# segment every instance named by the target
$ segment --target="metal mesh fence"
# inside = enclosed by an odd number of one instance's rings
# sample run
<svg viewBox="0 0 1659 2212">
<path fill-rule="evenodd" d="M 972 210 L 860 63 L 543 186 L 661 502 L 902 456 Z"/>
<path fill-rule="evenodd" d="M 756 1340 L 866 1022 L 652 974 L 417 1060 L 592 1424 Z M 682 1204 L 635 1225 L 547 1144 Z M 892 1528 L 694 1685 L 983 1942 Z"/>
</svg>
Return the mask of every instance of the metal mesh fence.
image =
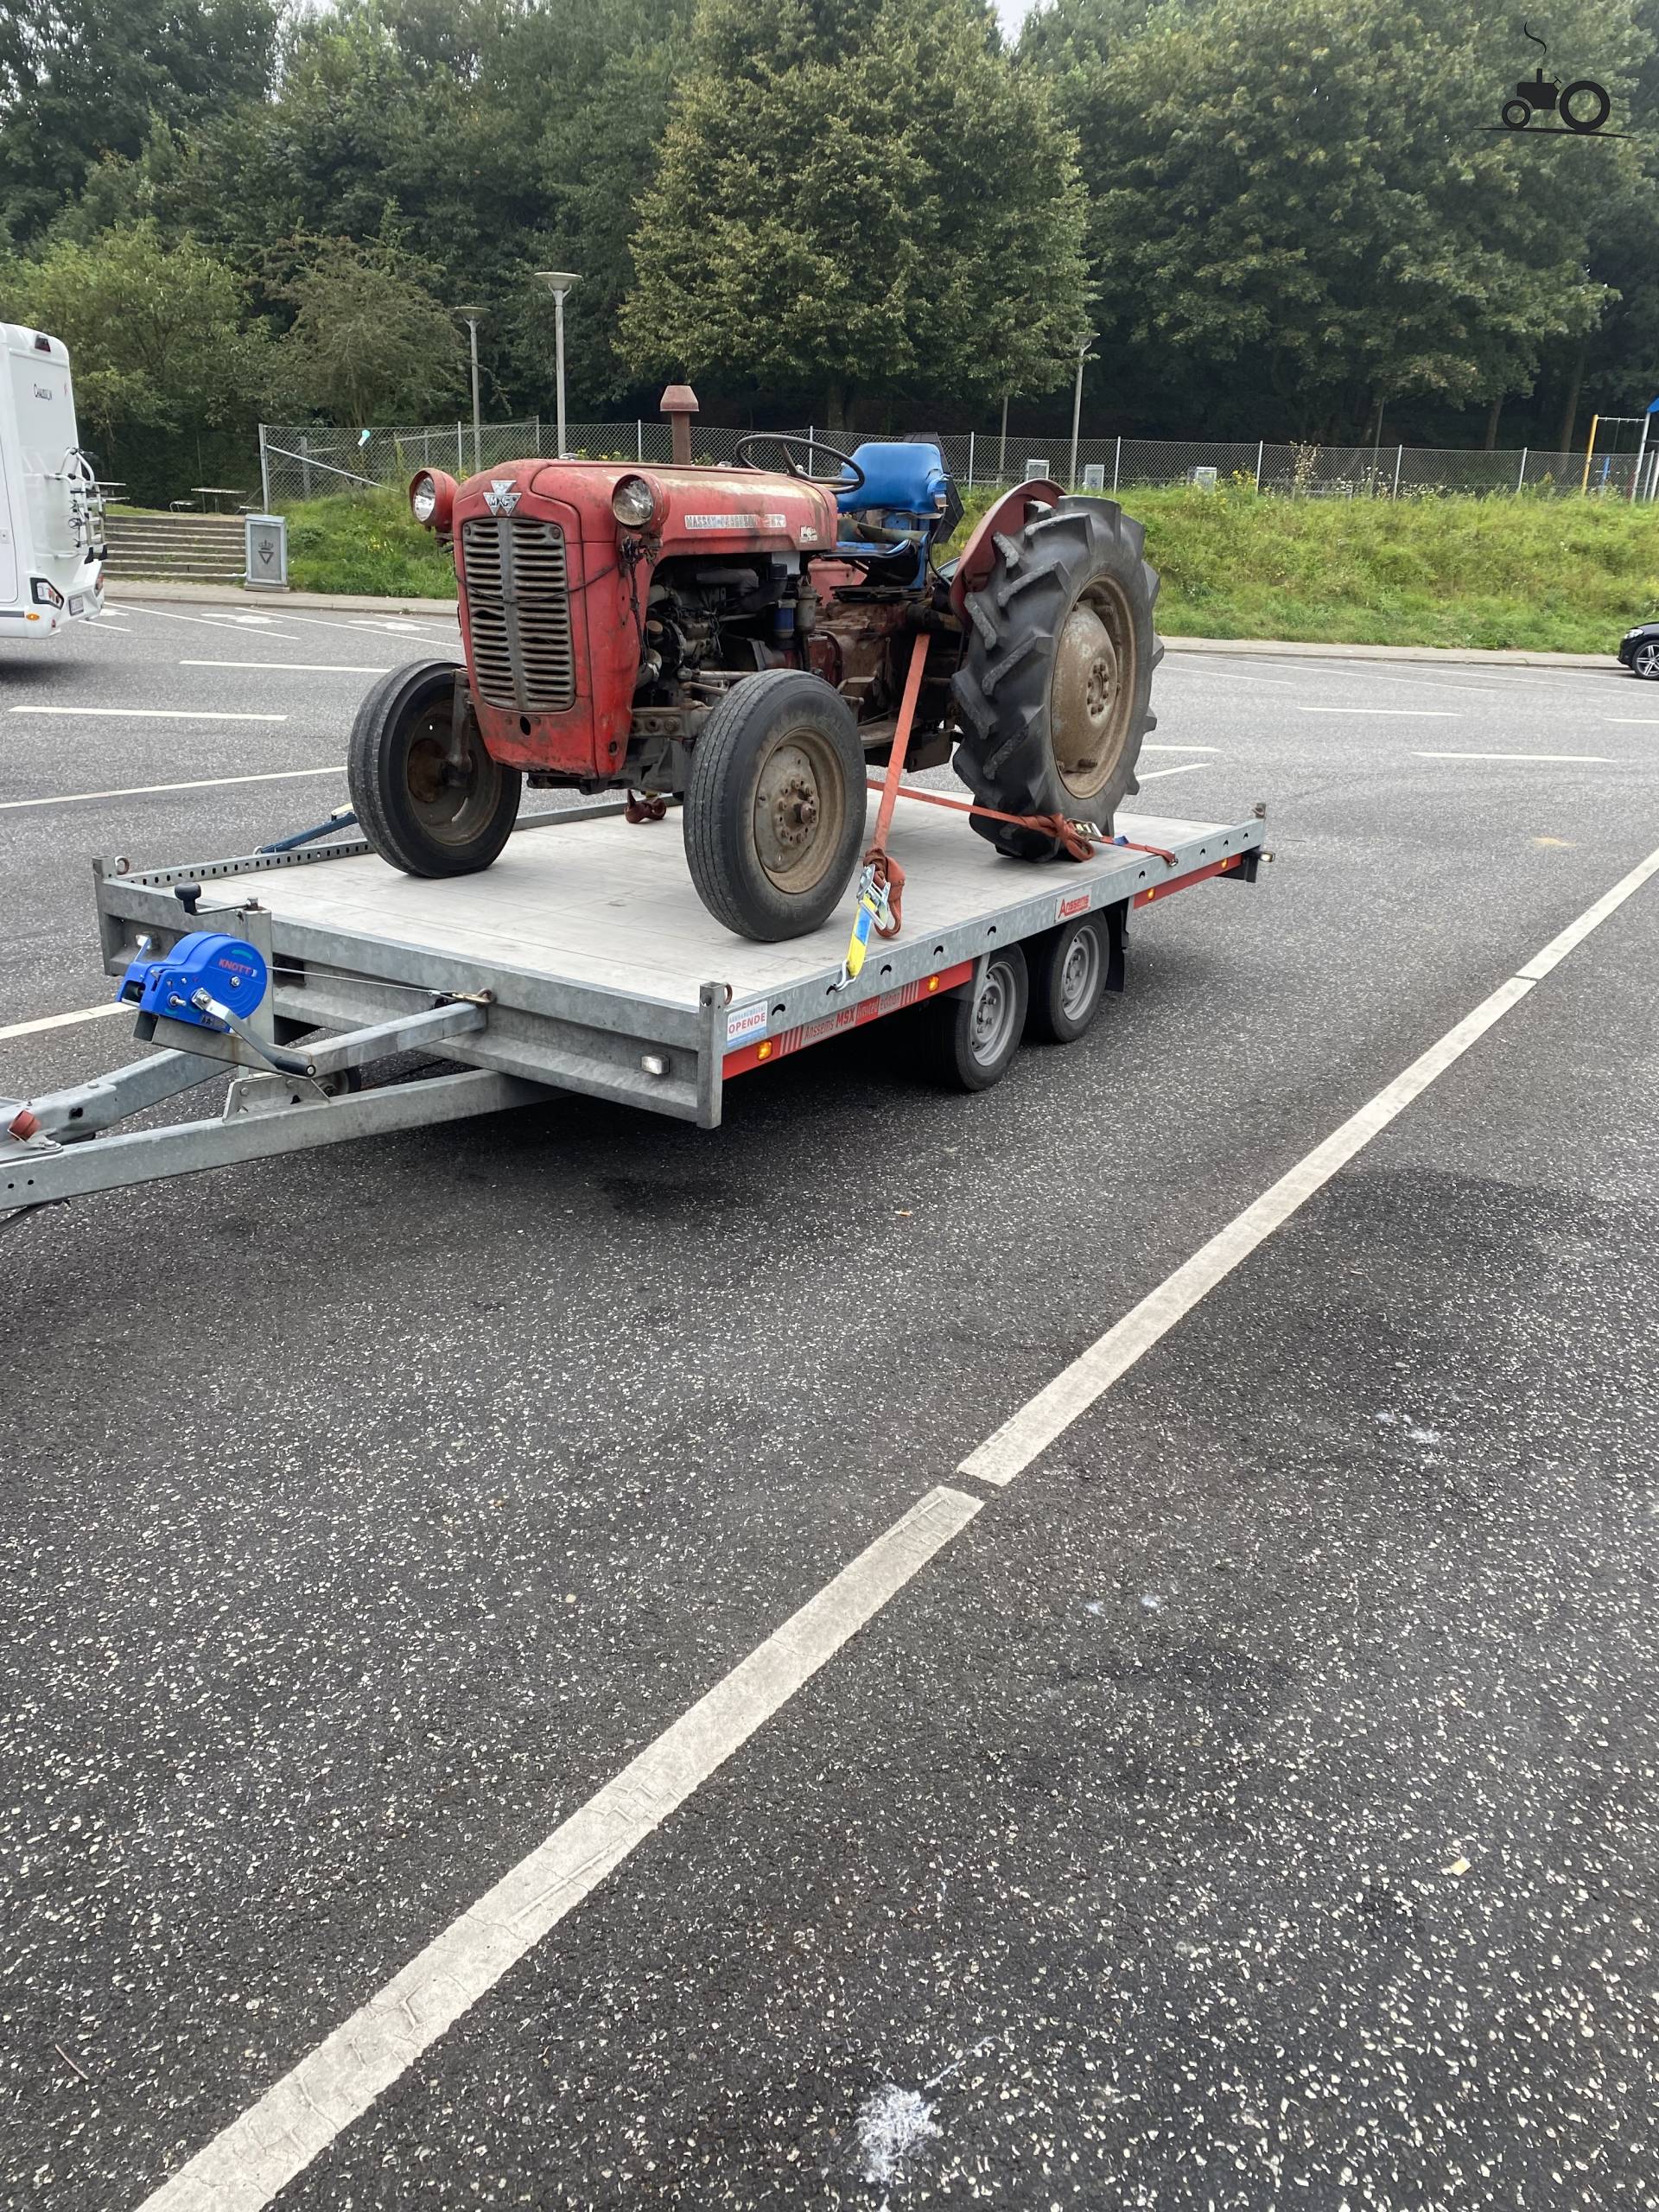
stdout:
<svg viewBox="0 0 1659 2212">
<path fill-rule="evenodd" d="M 1595 454 L 1586 474 L 1585 454 L 1517 448 L 1499 451 L 1080 437 L 1077 442 L 1076 488 L 1108 493 L 1147 487 L 1243 486 L 1273 495 L 1325 499 L 1423 496 L 1443 493 L 1484 495 L 1579 493 L 1630 497 L 1637 467 L 1634 454 Z M 532 454 L 552 455 L 557 441 L 552 423 L 541 418 L 484 425 L 476 436 L 467 423 L 350 430 L 317 425 L 261 427 L 262 496 L 277 512 L 304 499 L 373 486 L 401 488 L 418 468 L 435 466 L 463 476 Z M 944 434 L 938 440 L 947 469 L 964 488 L 1045 475 L 1064 481 L 1072 473 L 1070 431 L 1046 437 L 996 433 Z M 565 446 L 570 457 L 665 464 L 671 460 L 671 426 L 664 421 L 569 422 Z M 740 441 L 752 435 L 765 462 L 764 434 L 694 423 L 693 460 L 703 465 L 730 465 Z M 1659 497 L 1659 448 L 1644 456 L 1637 497 Z M 804 424 L 789 435 L 812 439 L 813 427 Z"/>
</svg>

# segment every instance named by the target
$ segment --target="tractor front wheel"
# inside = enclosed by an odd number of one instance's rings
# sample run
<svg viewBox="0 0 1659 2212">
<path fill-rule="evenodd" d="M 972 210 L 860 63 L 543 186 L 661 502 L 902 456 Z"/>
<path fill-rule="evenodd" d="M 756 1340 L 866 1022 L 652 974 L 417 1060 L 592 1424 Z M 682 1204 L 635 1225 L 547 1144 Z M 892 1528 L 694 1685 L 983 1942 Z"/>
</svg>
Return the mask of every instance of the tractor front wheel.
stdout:
<svg viewBox="0 0 1659 2212">
<path fill-rule="evenodd" d="M 351 803 L 365 836 L 383 859 L 411 876 L 442 877 L 482 871 L 496 860 L 513 828 L 521 796 L 522 775 L 489 756 L 474 713 L 455 715 L 455 664 L 434 660 L 391 671 L 371 690 L 357 712 L 348 746 L 347 778 Z"/>
<path fill-rule="evenodd" d="M 693 883 L 707 910 L 734 932 L 756 941 L 773 942 L 807 933 L 823 925 L 848 887 L 863 845 L 867 809 L 864 756 L 852 709 L 823 679 L 800 670 L 769 670 L 740 682 L 721 700 L 696 738 L 683 806 L 683 839 Z"/>
<path fill-rule="evenodd" d="M 1156 725 L 1148 706 L 1151 676 L 1163 650 L 1153 630 L 1159 577 L 1143 557 L 1144 530 L 1110 499 L 1066 494 L 1033 516 L 1017 535 L 997 535 L 995 563 L 983 588 L 967 595 L 968 645 L 953 687 L 961 734 L 954 766 L 982 805 L 1007 814 L 1063 816 L 1109 832 L 1116 806 L 1138 789 L 1135 772 L 1143 738 Z M 1047 859 L 1061 849 L 1045 833 L 974 816 L 971 826 L 1012 858 Z"/>
</svg>

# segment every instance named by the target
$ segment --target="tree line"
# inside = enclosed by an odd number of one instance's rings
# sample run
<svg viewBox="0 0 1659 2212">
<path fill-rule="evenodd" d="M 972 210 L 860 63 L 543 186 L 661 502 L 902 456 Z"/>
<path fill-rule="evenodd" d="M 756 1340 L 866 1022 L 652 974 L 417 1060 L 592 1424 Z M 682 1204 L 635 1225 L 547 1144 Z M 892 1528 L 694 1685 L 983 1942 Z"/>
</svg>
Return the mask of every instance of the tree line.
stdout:
<svg viewBox="0 0 1659 2212">
<path fill-rule="evenodd" d="M 652 413 L 664 379 L 690 377 L 711 420 L 814 421 L 826 429 L 984 426 L 1008 398 L 1014 426 L 1055 423 L 1081 352 L 1092 434 L 1365 440 L 1572 445 L 1591 406 L 1632 412 L 1659 391 L 1659 0 L 1560 0 L 1546 23 L 1548 76 L 1599 80 L 1614 102 L 1606 135 L 1503 130 L 1498 107 L 1539 62 L 1538 47 L 1472 0 L 1039 0 L 1011 43 L 984 0 L 351 0 L 295 12 L 269 0 L 41 0 L 0 16 L 0 315 L 58 331 L 75 352 L 82 410 L 111 466 L 154 493 L 220 442 L 245 454 L 254 419 L 421 422 L 464 409 L 467 367 L 456 305 L 475 302 L 488 412 L 552 412 L 552 304 L 536 269 L 579 271 L 567 322 L 572 416 Z"/>
</svg>

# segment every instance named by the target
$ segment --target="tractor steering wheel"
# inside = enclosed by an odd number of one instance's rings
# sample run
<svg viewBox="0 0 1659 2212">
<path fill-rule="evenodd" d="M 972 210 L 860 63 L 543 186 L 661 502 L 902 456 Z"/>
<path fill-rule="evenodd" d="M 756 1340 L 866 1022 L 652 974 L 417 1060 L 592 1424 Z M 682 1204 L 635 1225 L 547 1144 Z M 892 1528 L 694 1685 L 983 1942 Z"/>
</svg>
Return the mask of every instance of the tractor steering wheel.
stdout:
<svg viewBox="0 0 1659 2212">
<path fill-rule="evenodd" d="M 841 493 L 856 492 L 866 483 L 866 474 L 852 456 L 815 437 L 810 439 L 793 434 L 760 432 L 747 434 L 737 441 L 734 452 L 739 466 L 759 469 L 763 466 L 752 457 L 749 448 L 756 443 L 767 442 L 785 448 L 783 461 L 785 472 L 800 480 L 821 484 Z M 813 457 L 821 454 L 838 462 L 843 474 L 830 477 L 817 476 L 809 466 Z M 798 466 L 788 448 L 803 448 L 810 457 L 808 467 Z"/>
</svg>

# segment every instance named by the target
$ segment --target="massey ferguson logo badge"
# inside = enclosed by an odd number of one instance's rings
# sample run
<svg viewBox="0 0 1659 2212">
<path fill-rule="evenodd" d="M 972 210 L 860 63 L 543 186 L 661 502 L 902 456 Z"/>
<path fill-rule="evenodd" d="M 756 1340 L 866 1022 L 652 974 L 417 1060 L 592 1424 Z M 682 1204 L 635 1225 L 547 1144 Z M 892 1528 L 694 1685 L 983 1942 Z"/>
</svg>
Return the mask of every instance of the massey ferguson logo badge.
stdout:
<svg viewBox="0 0 1659 2212">
<path fill-rule="evenodd" d="M 496 515 L 511 514 L 518 505 L 520 495 L 519 490 L 512 480 L 493 480 L 486 496 L 486 504 L 492 513 Z"/>
</svg>

